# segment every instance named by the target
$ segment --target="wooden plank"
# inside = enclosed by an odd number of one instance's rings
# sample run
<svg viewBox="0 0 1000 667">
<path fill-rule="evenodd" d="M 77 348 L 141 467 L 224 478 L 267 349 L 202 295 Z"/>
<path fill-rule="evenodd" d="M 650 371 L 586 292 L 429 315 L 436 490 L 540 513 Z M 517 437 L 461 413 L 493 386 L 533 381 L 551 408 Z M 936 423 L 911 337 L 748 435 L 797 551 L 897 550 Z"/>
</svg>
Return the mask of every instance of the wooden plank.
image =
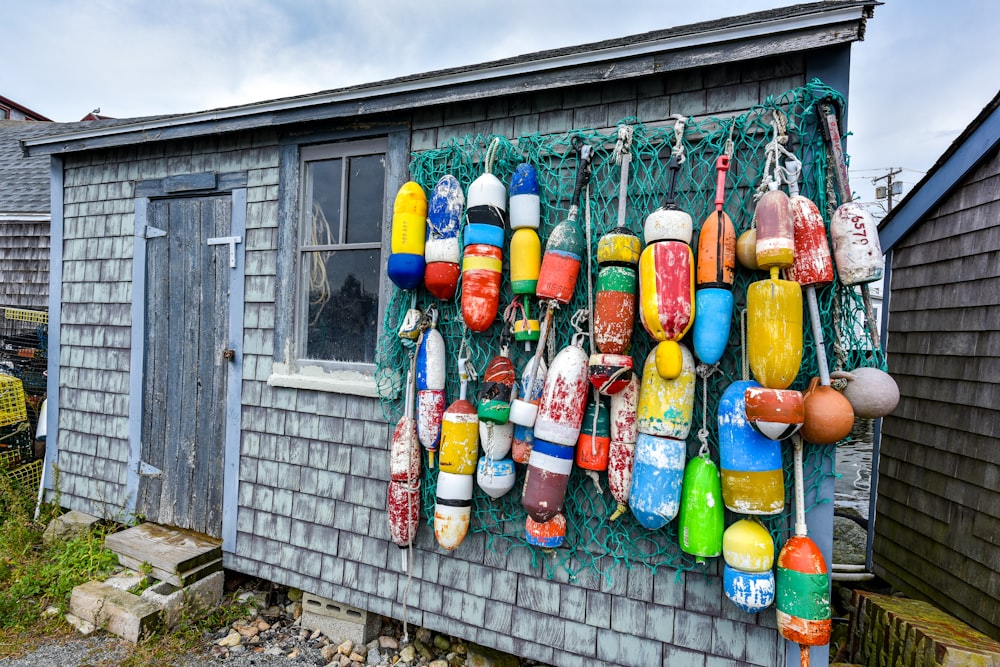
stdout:
<svg viewBox="0 0 1000 667">
<path fill-rule="evenodd" d="M 914 354 L 923 354 L 935 357 L 967 356 L 971 357 L 982 356 L 1000 357 L 1000 331 L 969 332 L 955 331 L 945 336 L 917 331 L 915 332 L 900 332 L 890 335 L 888 348 L 890 356 L 894 352 Z M 941 360 L 945 363 L 953 363 L 953 360 Z"/>
<path fill-rule="evenodd" d="M 1000 331 L 1000 309 L 992 306 L 977 306 L 965 308 L 947 308 L 932 310 L 925 309 L 910 311 L 898 311 L 892 313 L 889 329 L 890 335 L 894 332 L 906 333 L 919 331 L 924 332 L 983 331 L 987 330 Z"/>
<path fill-rule="evenodd" d="M 965 379 L 976 382 L 984 382 L 993 381 L 1000 376 L 1000 357 L 975 357 L 959 359 L 950 359 L 950 363 L 943 363 L 938 359 L 932 359 L 929 355 L 905 353 L 890 345 L 891 354 L 887 355 L 890 375 L 919 375 L 937 377 L 944 379 Z"/>
<path fill-rule="evenodd" d="M 205 172 L 194 174 L 184 174 L 167 177 L 163 179 L 163 186 L 165 194 L 171 194 L 184 192 L 212 190 L 216 189 L 217 177 L 214 172 Z"/>
<path fill-rule="evenodd" d="M 923 423 L 942 425 L 955 430 L 977 434 L 996 438 L 999 431 L 996 411 L 979 408 L 970 408 L 961 411 L 955 410 L 953 406 L 938 402 L 915 398 L 908 398 L 901 401 L 893 413 L 893 417 L 912 420 Z"/>
<path fill-rule="evenodd" d="M 931 245 L 920 246 L 920 249 L 933 249 L 934 252 L 920 253 L 929 256 L 918 265 L 901 268 L 893 267 L 892 278 L 892 289 L 911 289 L 937 285 L 971 283 L 963 286 L 967 289 L 976 289 L 975 282 L 982 279 L 997 276 L 1000 256 L 1000 226 L 987 236 L 960 235 L 946 241 Z"/>
<path fill-rule="evenodd" d="M 118 558 L 121 565 L 130 569 L 138 571 L 148 568 L 152 577 L 160 581 L 169 583 L 179 588 L 187 586 L 223 569 L 221 557 L 195 567 L 184 572 L 165 570 L 156 566 L 151 566 L 145 561 L 135 558 L 119 554 Z"/>
<path fill-rule="evenodd" d="M 893 290 L 890 302 L 890 313 L 926 309 L 959 308 L 981 306 L 992 306 L 1000 304 L 1000 277 L 987 277 L 968 284 L 957 284 L 953 283 L 937 285 L 922 288 Z"/>
<path fill-rule="evenodd" d="M 221 558 L 221 541 L 192 531 L 166 527 L 148 522 L 131 528 L 108 535 L 105 539 L 105 547 L 119 555 L 136 560 L 168 573 L 186 573 L 201 566 Z"/>
<path fill-rule="evenodd" d="M 896 248 L 913 246 L 947 237 L 955 230 L 953 218 L 970 210 L 997 205 L 996 193 L 1000 187 L 1000 178 L 997 174 L 997 162 L 995 153 L 993 158 L 964 180 L 961 186 L 957 189 L 916 229 Z M 961 227 L 963 231 L 984 228 L 996 224 L 983 217 L 976 217 L 967 221 L 963 220 Z"/>
</svg>

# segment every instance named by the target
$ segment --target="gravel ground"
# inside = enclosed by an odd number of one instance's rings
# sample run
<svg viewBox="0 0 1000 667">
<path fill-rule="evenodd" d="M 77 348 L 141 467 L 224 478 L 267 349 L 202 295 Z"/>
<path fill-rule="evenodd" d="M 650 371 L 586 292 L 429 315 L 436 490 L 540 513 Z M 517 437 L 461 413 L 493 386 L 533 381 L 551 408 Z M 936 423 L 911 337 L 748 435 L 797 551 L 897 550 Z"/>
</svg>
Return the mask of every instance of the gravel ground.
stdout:
<svg viewBox="0 0 1000 667">
<path fill-rule="evenodd" d="M 239 598 L 258 604 L 254 612 L 232 624 L 205 633 L 201 649 L 189 655 L 179 656 L 156 667 L 362 667 L 398 665 L 402 667 L 464 667 L 470 646 L 460 638 L 449 637 L 410 625 L 405 643 L 402 623 L 383 617 L 379 636 L 368 644 L 356 646 L 339 638 L 327 638 L 317 631 L 312 632 L 301 627 L 298 620 L 301 613 L 300 594 L 254 581 L 238 589 Z M 0 667 L 115 667 L 133 652 L 134 645 L 101 630 L 92 634 L 43 639 L 39 646 L 19 658 L 0 658 Z M 520 659 L 518 663 L 524 667 L 540 665 L 532 660 Z"/>
</svg>

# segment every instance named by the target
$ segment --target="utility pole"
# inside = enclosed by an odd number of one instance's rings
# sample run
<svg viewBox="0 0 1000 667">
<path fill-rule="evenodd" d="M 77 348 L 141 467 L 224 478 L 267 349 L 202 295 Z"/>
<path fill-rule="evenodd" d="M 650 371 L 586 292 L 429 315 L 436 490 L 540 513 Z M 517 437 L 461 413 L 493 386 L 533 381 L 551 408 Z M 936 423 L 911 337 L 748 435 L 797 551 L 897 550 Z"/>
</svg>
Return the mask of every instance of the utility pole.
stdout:
<svg viewBox="0 0 1000 667">
<path fill-rule="evenodd" d="M 876 198 L 880 199 L 887 198 L 887 213 L 892 211 L 893 205 L 893 195 L 902 194 L 902 182 L 894 180 L 894 177 L 902 172 L 902 168 L 892 169 L 891 167 L 888 173 L 880 177 L 873 178 L 871 183 L 875 184 L 879 181 L 883 180 L 887 180 L 887 186 L 876 186 Z"/>
</svg>

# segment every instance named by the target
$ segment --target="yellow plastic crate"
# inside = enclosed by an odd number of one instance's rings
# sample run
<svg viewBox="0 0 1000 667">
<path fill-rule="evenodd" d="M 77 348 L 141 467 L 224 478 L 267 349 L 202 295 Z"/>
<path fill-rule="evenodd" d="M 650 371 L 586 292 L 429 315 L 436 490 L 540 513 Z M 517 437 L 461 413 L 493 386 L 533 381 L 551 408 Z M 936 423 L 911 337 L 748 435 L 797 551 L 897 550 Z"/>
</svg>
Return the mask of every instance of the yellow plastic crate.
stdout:
<svg viewBox="0 0 1000 667">
<path fill-rule="evenodd" d="M 23 309 L 9 308 L 4 308 L 4 317 L 9 320 L 16 320 L 44 324 L 48 324 L 48 312 L 44 311 L 36 311 Z"/>
<path fill-rule="evenodd" d="M 0 426 L 5 426 L 27 420 L 27 414 L 22 380 L 12 376 L 0 374 Z"/>
<path fill-rule="evenodd" d="M 6 475 L 13 483 L 18 483 L 27 488 L 33 488 L 38 486 L 40 482 L 44 460 L 38 459 L 11 470 L 4 471 L 2 474 Z"/>
<path fill-rule="evenodd" d="M 22 460 L 22 452 L 18 449 L 0 451 L 0 470 L 8 470 L 20 464 Z"/>
</svg>

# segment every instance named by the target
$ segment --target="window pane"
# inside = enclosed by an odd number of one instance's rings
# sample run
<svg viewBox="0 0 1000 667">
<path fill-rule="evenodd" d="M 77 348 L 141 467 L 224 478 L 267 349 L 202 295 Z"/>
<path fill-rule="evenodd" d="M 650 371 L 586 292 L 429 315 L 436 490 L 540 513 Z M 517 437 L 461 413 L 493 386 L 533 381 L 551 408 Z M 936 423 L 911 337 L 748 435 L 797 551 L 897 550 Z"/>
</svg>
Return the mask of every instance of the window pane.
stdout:
<svg viewBox="0 0 1000 667">
<path fill-rule="evenodd" d="M 338 243 L 339 239 L 342 193 L 342 159 L 331 159 L 306 162 L 308 171 L 307 180 L 306 211 L 311 214 L 311 225 L 306 226 L 302 241 L 303 245 L 325 245 Z"/>
<path fill-rule="evenodd" d="M 347 243 L 380 242 L 383 217 L 383 203 L 385 196 L 385 167 L 383 155 L 368 155 L 350 158 L 348 193 Z"/>
<path fill-rule="evenodd" d="M 374 363 L 377 331 L 380 250 L 345 250 L 303 253 L 303 265 L 309 290 L 307 333 L 305 356 L 310 359 L 352 362 Z"/>
</svg>

